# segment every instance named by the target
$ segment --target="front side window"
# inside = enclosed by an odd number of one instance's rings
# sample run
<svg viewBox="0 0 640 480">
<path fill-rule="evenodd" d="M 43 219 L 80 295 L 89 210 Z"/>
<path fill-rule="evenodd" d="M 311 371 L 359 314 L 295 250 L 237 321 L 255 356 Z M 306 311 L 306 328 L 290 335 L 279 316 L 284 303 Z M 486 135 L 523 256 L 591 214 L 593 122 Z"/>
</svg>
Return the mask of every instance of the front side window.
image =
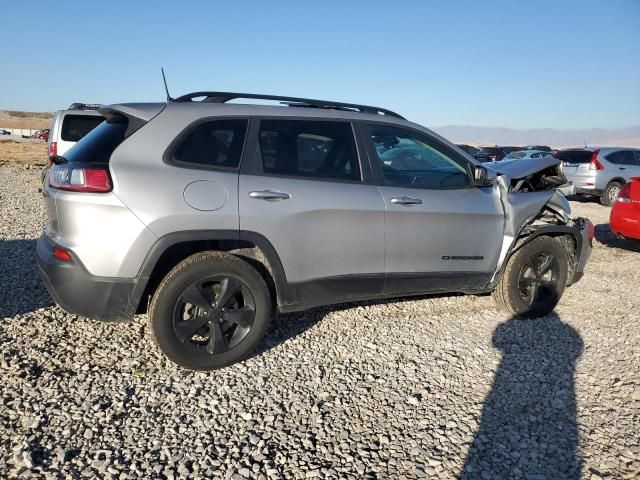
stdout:
<svg viewBox="0 0 640 480">
<path fill-rule="evenodd" d="M 287 120 L 262 120 L 260 124 L 259 141 L 263 173 L 267 174 L 356 181 L 361 179 L 357 152 L 352 129 L 350 123 L 325 121 Z"/>
<path fill-rule="evenodd" d="M 459 163 L 452 158 L 451 154 L 436 146 L 425 137 L 407 130 L 392 127 L 376 126 L 370 126 L 371 138 L 384 179 L 386 185 L 406 185 L 434 189 L 458 188 L 471 186 L 470 178 L 463 163 Z"/>
<path fill-rule="evenodd" d="M 248 121 L 244 119 L 230 119 L 228 120 L 216 120 L 206 121 L 194 127 L 180 142 L 174 151 L 173 156 L 173 161 L 199 166 L 230 168 L 239 168 Z"/>
</svg>

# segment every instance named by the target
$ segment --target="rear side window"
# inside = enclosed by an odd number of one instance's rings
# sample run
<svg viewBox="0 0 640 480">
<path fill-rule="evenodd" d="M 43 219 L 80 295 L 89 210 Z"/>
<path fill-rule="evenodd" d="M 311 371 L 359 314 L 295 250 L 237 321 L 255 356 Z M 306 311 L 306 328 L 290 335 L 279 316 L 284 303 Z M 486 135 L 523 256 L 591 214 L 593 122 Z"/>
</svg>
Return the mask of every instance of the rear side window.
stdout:
<svg viewBox="0 0 640 480">
<path fill-rule="evenodd" d="M 65 153 L 64 158 L 70 162 L 77 163 L 108 163 L 111 155 L 116 148 L 124 139 L 128 124 L 127 120 L 115 123 L 103 122 L 85 136 Z"/>
<path fill-rule="evenodd" d="M 263 172 L 267 174 L 356 181 L 361 179 L 356 147 L 352 129 L 350 123 L 325 121 L 279 120 L 262 120 L 260 124 L 259 140 Z"/>
<path fill-rule="evenodd" d="M 201 123 L 193 128 L 180 142 L 173 153 L 173 160 L 177 162 L 199 166 L 229 168 L 237 169 L 239 166 L 245 139 L 248 121 L 244 119 L 231 119 L 229 120 L 212 120 Z"/>
<path fill-rule="evenodd" d="M 607 160 L 615 164 L 622 165 L 628 165 L 632 166 L 637 165 L 636 157 L 633 151 L 627 150 L 623 150 L 619 151 L 613 152 L 606 156 Z"/>
<path fill-rule="evenodd" d="M 61 130 L 61 139 L 65 141 L 77 142 L 104 121 L 104 117 L 100 116 L 66 114 L 63 119 Z"/>
<path fill-rule="evenodd" d="M 568 151 L 562 151 L 555 153 L 554 157 L 560 160 L 568 163 L 585 164 L 590 162 L 592 157 L 593 153 L 592 151 L 584 150 L 572 150 Z"/>
</svg>

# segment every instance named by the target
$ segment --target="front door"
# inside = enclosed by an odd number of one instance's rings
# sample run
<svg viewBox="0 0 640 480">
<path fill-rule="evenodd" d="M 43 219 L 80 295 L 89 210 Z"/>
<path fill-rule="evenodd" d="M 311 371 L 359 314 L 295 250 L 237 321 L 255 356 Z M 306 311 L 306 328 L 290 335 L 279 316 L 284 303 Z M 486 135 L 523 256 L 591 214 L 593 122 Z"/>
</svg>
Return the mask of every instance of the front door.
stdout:
<svg viewBox="0 0 640 480">
<path fill-rule="evenodd" d="M 470 162 L 457 152 L 426 132 L 377 124 L 367 124 L 363 128 L 376 180 L 385 202 L 386 261 L 385 268 L 387 275 L 385 294 L 397 294 L 422 292 L 473 291 L 482 289 L 494 271 L 502 243 L 504 218 L 501 204 L 496 192 L 490 188 L 473 187 Z"/>
</svg>

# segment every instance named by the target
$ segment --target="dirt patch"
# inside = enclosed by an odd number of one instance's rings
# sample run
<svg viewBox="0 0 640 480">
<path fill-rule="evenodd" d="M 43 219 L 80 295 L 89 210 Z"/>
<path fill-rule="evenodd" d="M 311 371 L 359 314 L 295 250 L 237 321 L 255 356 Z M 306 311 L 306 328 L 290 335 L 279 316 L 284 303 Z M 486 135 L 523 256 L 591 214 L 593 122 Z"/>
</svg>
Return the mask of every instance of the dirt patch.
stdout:
<svg viewBox="0 0 640 480">
<path fill-rule="evenodd" d="M 47 143 L 42 141 L 38 142 L 18 142 L 11 140 L 0 140 L 0 166 L 5 165 L 30 166 L 44 166 L 47 162 Z"/>
<path fill-rule="evenodd" d="M 53 113 L 49 112 L 32 112 L 8 111 L 0 110 L 0 128 L 40 129 L 49 128 L 51 124 Z"/>
</svg>

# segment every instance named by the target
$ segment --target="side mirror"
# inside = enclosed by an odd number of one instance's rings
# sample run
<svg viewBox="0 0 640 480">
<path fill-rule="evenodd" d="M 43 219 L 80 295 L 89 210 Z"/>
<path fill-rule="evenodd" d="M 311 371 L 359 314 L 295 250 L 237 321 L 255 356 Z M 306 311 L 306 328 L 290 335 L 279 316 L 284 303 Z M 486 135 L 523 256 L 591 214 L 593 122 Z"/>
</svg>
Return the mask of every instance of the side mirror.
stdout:
<svg viewBox="0 0 640 480">
<path fill-rule="evenodd" d="M 474 182 L 475 186 L 491 186 L 497 177 L 497 173 L 491 169 L 489 169 L 483 166 L 477 165 L 474 168 Z"/>
</svg>

